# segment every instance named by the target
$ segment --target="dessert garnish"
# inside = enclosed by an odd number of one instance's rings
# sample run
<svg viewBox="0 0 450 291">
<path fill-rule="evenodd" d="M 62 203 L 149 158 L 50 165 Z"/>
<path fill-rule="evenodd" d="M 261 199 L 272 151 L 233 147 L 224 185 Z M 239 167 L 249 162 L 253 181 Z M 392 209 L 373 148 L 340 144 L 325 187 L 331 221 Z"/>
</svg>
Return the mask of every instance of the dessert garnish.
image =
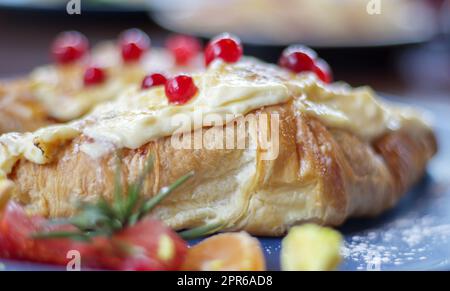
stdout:
<svg viewBox="0 0 450 291">
<path fill-rule="evenodd" d="M 286 237 L 282 240 L 281 259 L 281 266 L 282 270 L 293 271 L 328 271 L 335 270 L 341 261 L 340 249 L 343 241 L 342 235 L 337 231 L 331 228 L 309 223 L 303 225 L 291 227 Z"/>
<path fill-rule="evenodd" d="M 125 31 L 120 35 L 119 40 L 119 45 L 121 50 L 122 58 L 124 62 L 134 62 L 139 61 L 143 54 L 150 49 L 151 43 L 150 39 L 146 33 L 139 29 L 134 28 Z"/>
<path fill-rule="evenodd" d="M 218 234 L 207 238 L 203 240 L 189 249 L 185 260 L 181 270 L 192 271 L 266 271 L 264 252 L 258 240 L 245 232 L 231 232 Z"/>
<path fill-rule="evenodd" d="M 177 104 L 183 104 L 187 102 L 197 93 L 198 89 L 196 86 L 192 77 L 187 75 L 178 75 L 168 80 L 165 85 L 165 89 L 166 95 L 170 103 Z"/>
<path fill-rule="evenodd" d="M 88 67 L 85 72 L 83 78 L 85 86 L 97 85 L 102 83 L 104 82 L 106 78 L 106 74 L 103 68 L 92 66 L 93 67 Z"/>
<path fill-rule="evenodd" d="M 319 79 L 326 83 L 331 83 L 333 80 L 332 72 L 330 67 L 327 62 L 322 59 L 317 59 L 315 62 L 315 66 L 313 67 L 313 71 L 317 76 Z"/>
<path fill-rule="evenodd" d="M 241 42 L 239 38 L 233 35 L 226 33 L 224 33 L 217 36 L 210 41 L 207 45 L 204 52 L 205 62 L 207 66 L 214 60 L 219 58 L 228 63 L 234 63 L 238 61 L 242 57 L 243 53 L 243 48 Z"/>
<path fill-rule="evenodd" d="M 153 158 L 150 158 L 147 162 L 144 169 L 135 182 L 125 186 L 121 184 L 122 178 L 120 172 L 120 159 L 116 172 L 113 202 L 109 203 L 102 198 L 94 204 L 81 204 L 79 213 L 73 217 L 63 222 L 74 226 L 79 230 L 72 232 L 53 232 L 34 234 L 35 238 L 65 237 L 89 241 L 93 236 L 104 235 L 110 236 L 116 232 L 122 230 L 127 227 L 133 226 L 143 218 L 159 203 L 173 191 L 193 176 L 193 171 L 187 174 L 178 179 L 169 186 L 162 188 L 157 195 L 145 200 L 141 198 L 141 193 L 145 179 L 153 167 Z"/>
<path fill-rule="evenodd" d="M 174 58 L 177 65 L 186 65 L 195 57 L 200 53 L 202 47 L 200 41 L 196 38 L 191 36 L 185 35 L 171 35 L 166 41 L 166 48 L 170 51 Z"/>
<path fill-rule="evenodd" d="M 284 68 L 296 73 L 299 73 L 305 71 L 312 71 L 315 63 L 314 63 L 317 56 L 316 52 L 309 48 L 305 46 L 299 45 L 291 45 L 284 50 L 279 60 L 279 65 Z"/>
<path fill-rule="evenodd" d="M 71 63 L 80 59 L 86 54 L 89 48 L 89 43 L 86 37 L 82 34 L 76 31 L 68 31 L 62 33 L 57 36 L 53 43 L 51 47 L 51 52 L 53 57 L 57 63 L 62 64 L 66 64 Z"/>
<path fill-rule="evenodd" d="M 315 51 L 305 46 L 299 45 L 291 45 L 284 50 L 279 60 L 279 66 L 283 68 L 287 69 L 295 73 L 308 72 L 314 72 L 317 76 L 321 80 L 326 83 L 330 83 L 332 80 L 331 72 L 330 68 L 326 62 L 322 59 L 318 59 L 317 55 Z"/>
<path fill-rule="evenodd" d="M 163 85 L 165 85 L 167 81 L 167 78 L 162 74 L 158 73 L 155 73 L 145 76 L 142 82 L 141 88 L 144 89 L 148 89 L 152 87 Z"/>
<path fill-rule="evenodd" d="M 78 214 L 68 219 L 48 220 L 40 216 L 28 216 L 23 208 L 14 202 L 8 204 L 0 216 L 0 257 L 18 259 L 23 259 L 49 263 L 62 264 L 67 264 L 67 252 L 71 250 L 78 250 L 83 260 L 83 265 L 87 267 L 112 269 L 117 270 L 175 270 L 180 268 L 187 250 L 187 245 L 179 235 L 159 221 L 147 217 L 147 214 L 174 190 L 193 176 L 193 172 L 184 175 L 169 186 L 163 188 L 154 197 L 147 199 L 143 199 L 141 193 L 146 176 L 153 167 L 153 159 L 149 158 L 144 169 L 135 182 L 129 185 L 123 185 L 120 170 L 120 160 L 116 171 L 114 192 L 111 204 L 102 198 L 94 204 L 88 203 L 81 204 Z M 193 228 L 188 233 L 202 236 L 211 232 L 206 229 L 217 229 L 217 223 L 212 226 Z"/>
</svg>

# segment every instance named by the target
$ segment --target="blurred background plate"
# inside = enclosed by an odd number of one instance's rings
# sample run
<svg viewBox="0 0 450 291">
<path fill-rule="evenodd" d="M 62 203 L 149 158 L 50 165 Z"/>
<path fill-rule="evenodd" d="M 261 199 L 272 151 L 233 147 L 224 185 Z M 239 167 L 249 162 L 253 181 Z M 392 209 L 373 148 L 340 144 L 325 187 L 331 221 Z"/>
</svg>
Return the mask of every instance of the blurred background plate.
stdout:
<svg viewBox="0 0 450 291">
<path fill-rule="evenodd" d="M 424 177 L 414 188 L 409 191 L 396 207 L 373 219 L 352 219 L 338 229 L 345 235 L 345 244 L 343 250 L 343 262 L 338 270 L 450 270 L 450 173 L 449 169 L 450 159 L 450 105 L 437 102 L 431 102 L 420 100 L 410 100 L 408 103 L 427 110 L 435 116 L 439 148 L 438 155 L 432 160 Z M 279 262 L 281 238 L 260 238 L 265 254 L 268 270 L 280 270 Z M 62 270 L 65 268 L 46 265 L 6 260 L 0 260 L 0 269 L 9 270 Z M 404 99 L 387 96 L 389 100 L 400 101 Z"/>
<path fill-rule="evenodd" d="M 448 33 L 450 25 L 450 0 L 401 0 L 379 1 L 379 14 L 371 14 L 369 3 L 374 1 L 348 0 L 344 1 L 328 0 L 218 0 L 214 1 L 202 0 L 145 0 L 151 10 L 151 19 L 167 30 L 202 37 L 205 41 L 224 31 L 237 34 L 244 44 L 246 53 L 271 62 L 276 62 L 285 47 L 294 43 L 304 44 L 318 51 L 319 55 L 329 62 L 337 76 L 352 74 L 365 70 L 381 74 L 386 70 L 396 70 L 398 56 L 405 51 L 439 39 L 450 44 Z"/>
<path fill-rule="evenodd" d="M 221 0 L 214 1 L 202 0 L 185 1 L 181 0 L 146 0 L 153 13 L 154 20 L 167 29 L 208 38 L 225 31 L 239 35 L 245 43 L 269 46 L 283 46 L 293 43 L 300 43 L 315 47 L 358 47 L 389 46 L 420 43 L 430 40 L 438 33 L 439 22 L 436 13 L 436 7 L 440 7 L 442 0 L 406 0 L 372 1 L 350 0 L 345 1 L 325 0 Z M 371 2 L 380 4 L 371 6 Z"/>
<path fill-rule="evenodd" d="M 148 11 L 148 8 L 145 4 L 145 0 L 130 0 L 126 1 L 116 0 L 81 0 L 82 11 L 86 12 L 116 13 L 139 13 Z M 0 8 L 16 10 L 24 10 L 46 12 L 55 12 L 64 10 L 69 0 L 0 0 Z"/>
</svg>

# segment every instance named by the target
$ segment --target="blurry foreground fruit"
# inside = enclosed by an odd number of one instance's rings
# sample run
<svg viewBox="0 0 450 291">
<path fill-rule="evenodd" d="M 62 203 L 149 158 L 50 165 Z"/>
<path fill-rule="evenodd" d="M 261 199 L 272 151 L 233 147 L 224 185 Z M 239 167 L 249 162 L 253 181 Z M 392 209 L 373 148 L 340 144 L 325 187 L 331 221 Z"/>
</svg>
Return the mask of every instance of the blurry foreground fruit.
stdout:
<svg viewBox="0 0 450 291">
<path fill-rule="evenodd" d="M 264 255 L 258 240 L 252 237 L 244 231 L 237 233 L 226 233 L 215 235 L 206 239 L 189 249 L 182 269 L 192 271 L 265 271 L 265 264 Z"/>
<path fill-rule="evenodd" d="M 340 247 L 342 243 L 342 237 L 340 233 L 330 228 L 320 226 L 313 224 L 306 224 L 291 228 L 288 234 L 282 241 L 281 260 L 281 266 L 282 270 L 293 271 L 326 271 L 336 269 L 339 264 L 341 259 L 340 254 Z"/>
</svg>

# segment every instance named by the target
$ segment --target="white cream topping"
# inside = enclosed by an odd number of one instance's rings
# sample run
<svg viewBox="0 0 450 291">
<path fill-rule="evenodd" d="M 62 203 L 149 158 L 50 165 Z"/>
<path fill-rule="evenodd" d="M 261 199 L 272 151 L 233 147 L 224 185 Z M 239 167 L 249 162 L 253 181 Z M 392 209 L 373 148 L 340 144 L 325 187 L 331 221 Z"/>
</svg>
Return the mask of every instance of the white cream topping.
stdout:
<svg viewBox="0 0 450 291">
<path fill-rule="evenodd" d="M 51 161 L 57 149 L 61 144 L 74 138 L 79 135 L 79 131 L 68 125 L 57 125 L 40 129 L 33 133 L 10 133 L 0 136 L 0 180 L 6 178 L 6 174 L 10 173 L 12 168 L 19 159 L 23 158 L 38 164 L 45 164 Z"/>
<path fill-rule="evenodd" d="M 371 140 L 390 130 L 396 130 L 412 123 L 427 126 L 420 114 L 408 108 L 391 106 L 377 99 L 373 91 L 366 87 L 352 89 L 347 85 L 338 83 L 330 85 L 323 84 L 312 74 L 304 74 L 294 75 L 273 65 L 267 64 L 252 58 L 244 58 L 239 63 L 227 64 L 220 61 L 213 62 L 205 71 L 192 74 L 199 92 L 188 102 L 182 105 L 169 104 L 165 95 L 164 88 L 160 86 L 143 91 L 137 85 L 131 86 L 116 100 L 100 105 L 91 113 L 84 118 L 65 125 L 59 125 L 41 129 L 33 133 L 17 134 L 7 134 L 0 137 L 0 174 L 6 175 L 17 160 L 23 158 L 38 163 L 45 163 L 51 160 L 53 150 L 60 144 L 70 140 L 81 134 L 90 138 L 93 142 L 83 143 L 80 149 L 93 157 L 98 157 L 114 149 L 121 148 L 135 149 L 154 139 L 171 135 L 179 129 L 180 124 L 172 122 L 181 114 L 189 119 L 194 126 L 202 126 L 196 119 L 211 113 L 221 116 L 226 123 L 229 115 L 244 115 L 253 110 L 263 107 L 287 102 L 294 97 L 294 105 L 299 114 L 306 114 L 316 117 L 329 127 L 345 129 L 366 140 Z"/>
<path fill-rule="evenodd" d="M 36 69 L 30 74 L 31 89 L 33 93 L 42 103 L 50 116 L 60 121 L 69 121 L 79 117 L 85 114 L 97 104 L 116 98 L 122 91 L 130 85 L 140 83 L 146 74 L 153 72 L 171 72 L 181 70 L 175 64 L 172 56 L 167 51 L 160 49 L 152 49 L 149 53 L 145 54 L 140 62 L 136 63 L 124 64 L 121 59 L 120 52 L 114 44 L 106 43 L 97 47 L 89 61 L 90 64 L 94 64 L 105 69 L 106 73 L 106 81 L 102 84 L 86 87 L 83 83 L 83 77 L 87 64 L 79 63 L 72 65 L 59 66 L 53 65 L 44 66 Z M 192 64 L 192 66 L 184 69 L 191 71 L 198 67 L 198 64 Z"/>
<path fill-rule="evenodd" d="M 424 113 L 415 110 L 407 106 L 390 104 L 375 95 L 377 94 L 369 87 L 352 88 L 344 83 L 336 83 L 332 85 L 326 85 L 320 82 L 313 82 L 305 87 L 305 83 L 295 81 L 294 95 L 299 96 L 294 102 L 295 107 L 299 112 L 311 115 L 316 117 L 329 127 L 345 129 L 366 140 L 371 140 L 379 136 L 388 131 L 393 131 L 414 123 L 420 126 L 428 126 Z"/>
<path fill-rule="evenodd" d="M 168 103 L 163 87 L 156 88 L 144 91 L 136 87 L 131 88 L 126 92 L 115 102 L 99 106 L 87 119 L 92 120 L 91 125 L 84 127 L 83 133 L 96 141 L 103 143 L 110 142 L 116 147 L 137 148 L 153 139 L 170 135 L 180 128 L 180 124 L 175 122 L 177 118 L 182 116 L 191 120 L 194 129 L 202 125 L 201 118 L 209 114 L 218 114 L 225 121 L 227 117 L 241 114 L 245 114 L 254 109 L 287 101 L 290 97 L 289 89 L 280 81 L 275 78 L 270 79 L 264 77 L 261 64 L 255 65 L 250 62 L 244 62 L 234 65 L 228 65 L 222 62 L 215 62 L 203 73 L 193 74 L 194 81 L 198 88 L 198 93 L 194 98 L 184 105 L 176 105 Z M 98 147 L 94 144 L 84 144 L 82 150 L 93 152 L 88 147 Z"/>
</svg>

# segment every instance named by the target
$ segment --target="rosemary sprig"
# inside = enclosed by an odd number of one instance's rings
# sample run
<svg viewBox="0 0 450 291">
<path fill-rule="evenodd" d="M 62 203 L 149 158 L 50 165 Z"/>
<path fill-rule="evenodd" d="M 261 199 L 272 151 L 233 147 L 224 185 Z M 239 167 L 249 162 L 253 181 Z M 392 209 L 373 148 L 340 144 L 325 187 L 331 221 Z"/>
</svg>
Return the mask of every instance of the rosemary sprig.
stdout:
<svg viewBox="0 0 450 291">
<path fill-rule="evenodd" d="M 195 174 L 190 172 L 178 179 L 170 185 L 161 189 L 158 194 L 151 198 L 147 199 L 142 199 L 141 194 L 145 179 L 149 173 L 153 168 L 153 159 L 151 156 L 146 163 L 143 170 L 135 181 L 126 188 L 122 183 L 120 158 L 118 158 L 114 185 L 113 201 L 109 204 L 104 198 L 100 198 L 95 204 L 85 203 L 81 204 L 77 215 L 66 220 L 67 223 L 76 227 L 78 231 L 60 231 L 37 233 L 31 237 L 40 239 L 63 238 L 68 238 L 81 241 L 89 241 L 92 237 L 100 235 L 110 236 L 116 232 L 133 225 L 145 216 L 166 197 Z M 57 220 L 58 225 L 65 220 Z"/>
<path fill-rule="evenodd" d="M 188 173 L 177 180 L 169 186 L 162 188 L 158 194 L 142 203 L 140 209 L 131 216 L 128 222 L 130 226 L 136 223 L 140 219 L 146 215 L 156 206 L 172 192 L 181 185 L 194 175 L 193 171 Z"/>
<path fill-rule="evenodd" d="M 90 236 L 83 233 L 78 232 L 60 231 L 53 231 L 55 232 L 40 233 L 36 233 L 32 235 L 32 238 L 39 239 L 61 238 L 69 238 L 73 240 L 89 242 L 91 238 Z"/>
<path fill-rule="evenodd" d="M 223 222 L 215 222 L 217 223 L 213 223 L 204 225 L 198 227 L 183 231 L 177 233 L 182 237 L 182 238 L 186 240 L 193 239 L 207 235 L 215 232 L 223 228 L 224 224 Z"/>
</svg>

